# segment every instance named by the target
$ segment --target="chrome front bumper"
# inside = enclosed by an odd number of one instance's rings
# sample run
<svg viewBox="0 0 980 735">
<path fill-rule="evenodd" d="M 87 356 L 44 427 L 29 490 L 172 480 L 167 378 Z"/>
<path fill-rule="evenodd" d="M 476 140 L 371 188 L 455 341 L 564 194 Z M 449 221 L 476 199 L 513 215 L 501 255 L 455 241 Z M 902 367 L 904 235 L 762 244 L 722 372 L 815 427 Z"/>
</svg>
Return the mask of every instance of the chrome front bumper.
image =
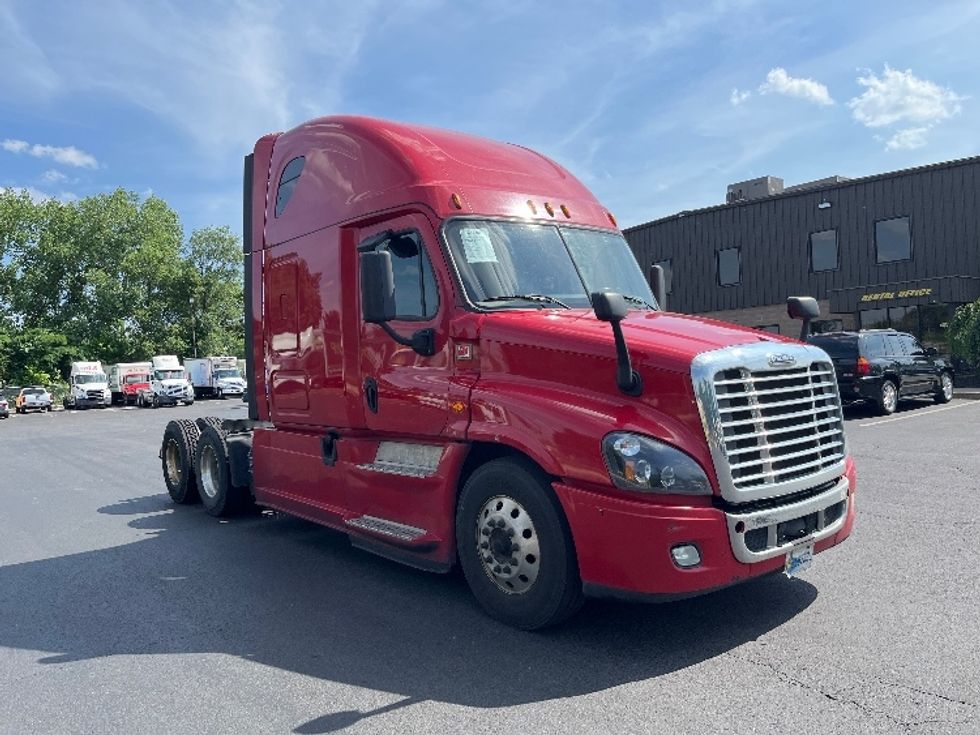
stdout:
<svg viewBox="0 0 980 735">
<path fill-rule="evenodd" d="M 801 501 L 782 506 L 744 513 L 725 512 L 731 546 L 735 557 L 742 563 L 751 563 L 762 561 L 786 554 L 790 549 L 801 544 L 817 542 L 836 534 L 845 524 L 849 509 L 849 482 L 846 476 L 841 476 L 833 487 L 818 495 Z M 780 524 L 805 519 L 815 526 L 814 530 L 806 535 L 786 540 L 780 540 Z M 759 536 L 759 529 L 766 529 L 765 549 L 753 550 L 747 542 L 747 534 L 754 531 Z M 844 503 L 838 516 L 828 523 L 826 511 L 840 503 Z M 812 514 L 816 517 L 808 519 Z M 743 524 L 738 531 L 739 524 Z"/>
</svg>

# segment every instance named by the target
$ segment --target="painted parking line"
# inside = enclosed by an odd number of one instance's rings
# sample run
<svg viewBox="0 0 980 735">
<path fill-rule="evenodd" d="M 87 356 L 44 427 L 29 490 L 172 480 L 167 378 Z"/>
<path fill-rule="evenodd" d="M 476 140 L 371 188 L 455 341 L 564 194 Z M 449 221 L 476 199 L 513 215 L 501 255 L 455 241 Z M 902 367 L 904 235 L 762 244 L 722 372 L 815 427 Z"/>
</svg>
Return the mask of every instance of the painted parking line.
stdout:
<svg viewBox="0 0 980 735">
<path fill-rule="evenodd" d="M 980 405 L 980 401 L 969 401 L 960 404 L 927 410 L 922 410 L 900 416 L 877 420 L 858 424 L 859 427 L 868 427 L 925 416 L 939 412 L 961 408 Z"/>
</svg>

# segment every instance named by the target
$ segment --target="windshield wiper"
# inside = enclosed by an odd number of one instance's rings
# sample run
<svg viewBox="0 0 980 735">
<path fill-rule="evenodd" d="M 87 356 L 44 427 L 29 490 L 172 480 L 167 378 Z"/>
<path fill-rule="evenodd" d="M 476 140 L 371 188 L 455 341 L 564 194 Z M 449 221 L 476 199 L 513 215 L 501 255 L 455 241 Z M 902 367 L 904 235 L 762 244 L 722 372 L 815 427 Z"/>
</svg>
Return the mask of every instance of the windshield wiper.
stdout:
<svg viewBox="0 0 980 735">
<path fill-rule="evenodd" d="M 514 300 L 524 300 L 539 303 L 549 303 L 558 305 L 566 309 L 571 309 L 572 307 L 560 300 L 552 296 L 544 294 L 524 294 L 522 295 L 516 295 L 498 296 L 482 299 L 480 303 L 494 302 Z"/>
<path fill-rule="evenodd" d="M 642 298 L 630 295 L 623 295 L 623 298 L 628 302 L 643 306 L 651 310 L 656 310 L 655 307 L 644 300 Z"/>
</svg>

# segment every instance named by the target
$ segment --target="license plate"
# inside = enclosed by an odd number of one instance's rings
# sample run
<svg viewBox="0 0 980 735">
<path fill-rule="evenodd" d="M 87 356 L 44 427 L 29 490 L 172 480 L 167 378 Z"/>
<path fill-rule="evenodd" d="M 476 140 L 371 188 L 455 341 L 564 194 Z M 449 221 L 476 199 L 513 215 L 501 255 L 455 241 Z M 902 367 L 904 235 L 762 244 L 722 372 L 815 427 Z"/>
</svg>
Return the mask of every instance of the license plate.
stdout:
<svg viewBox="0 0 980 735">
<path fill-rule="evenodd" d="M 812 563 L 814 551 L 814 543 L 810 543 L 791 549 L 787 554 L 784 566 L 784 572 L 787 577 L 793 577 L 801 573 L 810 567 Z"/>
</svg>

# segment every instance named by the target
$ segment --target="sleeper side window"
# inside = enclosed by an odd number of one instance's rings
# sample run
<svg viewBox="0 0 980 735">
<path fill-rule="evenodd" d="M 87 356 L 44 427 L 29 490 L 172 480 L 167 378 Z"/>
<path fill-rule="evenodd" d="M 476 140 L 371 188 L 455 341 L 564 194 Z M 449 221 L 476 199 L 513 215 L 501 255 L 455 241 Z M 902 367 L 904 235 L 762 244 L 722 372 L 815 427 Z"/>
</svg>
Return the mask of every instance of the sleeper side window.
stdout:
<svg viewBox="0 0 980 735">
<path fill-rule="evenodd" d="M 281 215 L 289 201 L 297 184 L 305 164 L 305 157 L 301 156 L 293 159 L 285 166 L 281 175 L 277 191 L 276 200 L 275 215 L 277 218 Z"/>
</svg>

